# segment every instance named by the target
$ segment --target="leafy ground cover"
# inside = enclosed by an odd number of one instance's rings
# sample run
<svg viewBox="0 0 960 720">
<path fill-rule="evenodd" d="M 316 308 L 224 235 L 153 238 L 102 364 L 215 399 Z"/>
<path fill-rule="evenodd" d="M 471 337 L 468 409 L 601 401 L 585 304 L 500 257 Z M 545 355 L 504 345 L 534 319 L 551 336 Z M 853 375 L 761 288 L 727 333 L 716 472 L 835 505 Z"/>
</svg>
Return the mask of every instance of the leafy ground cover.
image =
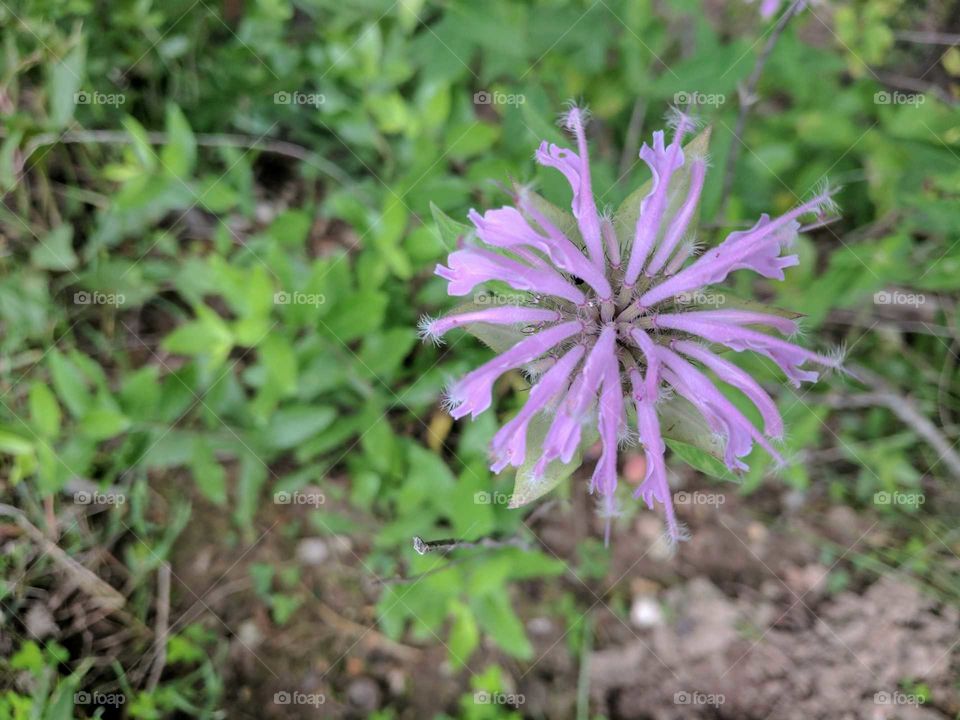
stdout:
<svg viewBox="0 0 960 720">
<path fill-rule="evenodd" d="M 955 626 L 959 597 L 956 512 L 960 248 L 960 121 L 955 102 L 960 66 L 956 11 L 937 2 L 816 2 L 791 20 L 768 56 L 752 96 L 742 92 L 777 25 L 743 2 L 579 0 L 470 2 L 281 0 L 148 3 L 35 0 L 2 4 L 0 358 L 0 717 L 466 717 L 839 717 L 958 717 Z M 674 446 L 669 463 L 691 539 L 672 559 L 663 550 L 659 517 L 635 506 L 617 521 L 609 550 L 585 487 L 593 459 L 535 505 L 510 509 L 513 478 L 489 473 L 486 448 L 498 422 L 491 414 L 455 425 L 439 404 L 444 384 L 489 357 L 489 349 L 464 332 L 440 349 L 417 341 L 417 318 L 454 307 L 433 267 L 453 248 L 468 210 L 504 204 L 511 181 L 530 182 L 558 206 L 569 202 L 563 180 L 531 161 L 540 140 L 564 141 L 553 119 L 570 97 L 589 104 L 597 195 L 614 209 L 649 175 L 636 156 L 671 104 L 694 104 L 710 131 L 711 166 L 701 210 L 701 240 L 709 245 L 763 212 L 783 212 L 829 179 L 840 186 L 841 219 L 800 237 L 801 264 L 781 283 L 737 279 L 727 291 L 800 312 L 809 339 L 846 346 L 852 372 L 795 392 L 760 362 L 736 358 L 775 393 L 787 423 L 790 466 L 779 474 L 756 453 L 738 485 L 696 448 Z M 498 416 L 518 408 L 527 382 L 517 373 L 497 387 Z M 481 540 L 478 546 L 419 556 L 411 539 Z M 640 481 L 635 458 L 620 469 L 626 485 Z M 742 133 L 734 133 L 743 104 L 751 106 Z"/>
</svg>

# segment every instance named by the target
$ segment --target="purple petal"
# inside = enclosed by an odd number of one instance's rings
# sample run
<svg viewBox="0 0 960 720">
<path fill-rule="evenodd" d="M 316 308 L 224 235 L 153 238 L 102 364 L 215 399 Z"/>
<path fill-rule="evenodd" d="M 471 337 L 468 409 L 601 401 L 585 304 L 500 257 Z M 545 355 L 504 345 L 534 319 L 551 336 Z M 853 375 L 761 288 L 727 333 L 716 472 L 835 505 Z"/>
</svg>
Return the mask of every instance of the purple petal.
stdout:
<svg viewBox="0 0 960 720">
<path fill-rule="evenodd" d="M 640 372 L 635 368 L 630 371 L 639 434 L 646 458 L 646 472 L 644 480 L 634 493 L 635 497 L 642 497 L 650 509 L 654 508 L 655 501 L 660 502 L 664 507 L 670 537 L 675 541 L 679 539 L 680 535 L 672 502 L 664 456 L 666 448 L 662 436 L 655 406 L 657 399 L 656 388 L 659 383 L 659 377 L 656 369 L 648 367 L 645 379 L 641 381 Z"/>
<path fill-rule="evenodd" d="M 503 373 L 533 361 L 561 342 L 582 331 L 584 325 L 579 321 L 570 321 L 546 329 L 519 342 L 510 349 L 472 371 L 450 388 L 447 400 L 452 416 L 458 419 L 468 414 L 475 418 L 490 406 L 492 399 L 492 386 Z"/>
<path fill-rule="evenodd" d="M 643 294 L 638 301 L 641 307 L 648 308 L 670 297 L 724 281 L 730 272 L 739 269 L 750 269 L 768 278 L 784 279 L 783 269 L 798 264 L 797 255 L 781 257 L 781 251 L 795 239 L 799 225 L 795 218 L 819 209 L 829 203 L 829 194 L 824 194 L 772 221 L 765 214 L 751 230 L 731 233 L 719 246 L 708 251 L 691 265 Z"/>
<path fill-rule="evenodd" d="M 824 366 L 836 368 L 840 366 L 839 360 L 819 354 L 783 340 L 758 331 L 726 323 L 691 319 L 687 317 L 696 313 L 684 313 L 684 314 L 652 316 L 656 326 L 686 332 L 726 346 L 739 352 L 749 350 L 765 355 L 776 363 L 785 373 L 796 388 L 803 382 L 815 382 L 819 376 L 817 372 L 801 370 L 800 366 L 807 362 L 817 363 Z"/>
<path fill-rule="evenodd" d="M 456 314 L 436 319 L 425 317 L 419 322 L 420 338 L 439 343 L 442 336 L 450 330 L 470 323 L 482 323 L 496 325 L 511 325 L 533 323 L 555 322 L 560 320 L 561 316 L 558 311 L 539 308 L 533 308 L 521 306 L 505 306 Z"/>
<path fill-rule="evenodd" d="M 586 303 L 586 296 L 558 273 L 545 267 L 535 268 L 482 248 L 465 248 L 451 253 L 447 260 L 449 267 L 437 264 L 435 274 L 449 281 L 448 294 L 458 296 L 468 295 L 478 284 L 492 280 L 499 280 L 518 290 L 559 297 L 580 305 Z"/>
<path fill-rule="evenodd" d="M 764 430 L 767 435 L 778 439 L 782 438 L 784 430 L 783 420 L 774 401 L 746 371 L 725 359 L 718 356 L 699 344 L 689 341 L 675 341 L 670 344 L 677 351 L 700 362 L 715 373 L 723 381 L 742 391 L 759 410 L 764 421 Z"/>
<path fill-rule="evenodd" d="M 559 457 L 564 464 L 570 462 L 580 443 L 582 423 L 587 419 L 588 410 L 595 399 L 608 368 L 612 363 L 616 368 L 615 343 L 616 331 L 612 325 L 605 326 L 586 359 L 583 366 L 560 405 L 543 444 L 544 451 L 534 470 L 534 475 L 540 477 L 550 461 Z"/>
<path fill-rule="evenodd" d="M 683 136 L 692 127 L 692 123 L 682 115 L 673 140 L 667 148 L 664 144 L 664 131 L 654 132 L 653 149 L 645 143 L 641 148 L 640 157 L 650 168 L 652 175 L 652 187 L 647 196 L 642 200 L 624 283 L 628 286 L 634 286 L 657 239 L 668 202 L 668 193 L 671 176 L 684 164 L 684 154 L 681 147 Z"/>
<path fill-rule="evenodd" d="M 599 269 L 603 267 L 604 257 L 600 233 L 600 223 L 592 190 L 589 163 L 589 154 L 584 131 L 582 112 L 574 107 L 567 115 L 565 126 L 575 134 L 579 153 L 543 141 L 536 153 L 536 159 L 543 165 L 553 167 L 561 171 L 566 177 L 573 190 L 572 209 L 591 260 Z"/>
<path fill-rule="evenodd" d="M 705 322 L 722 323 L 728 323 L 736 325 L 763 325 L 771 327 L 784 334 L 791 335 L 798 331 L 796 320 L 768 313 L 735 309 L 718 309 L 716 310 L 690 311 L 682 313 L 685 319 Z M 675 315 L 661 314 L 657 318 L 670 317 L 675 317 Z"/>
<path fill-rule="evenodd" d="M 655 276 L 665 264 L 686 232 L 698 205 L 706 173 L 706 161 L 699 159 L 692 162 L 690 173 L 690 187 L 687 197 L 677 214 L 672 220 L 662 241 L 645 273 L 649 277 Z"/>
<path fill-rule="evenodd" d="M 666 369 L 663 375 L 678 391 L 698 408 L 710 426 L 727 437 L 725 464 L 732 469 L 748 469 L 739 459 L 750 453 L 752 446 L 751 439 L 762 447 L 779 463 L 783 463 L 783 459 L 764 437 L 740 411 L 728 400 L 704 374 L 671 350 L 658 345 L 657 352 Z"/>
<path fill-rule="evenodd" d="M 583 345 L 576 345 L 551 367 L 531 389 L 527 402 L 517 415 L 503 426 L 494 436 L 491 447 L 495 462 L 490 466 L 494 472 L 499 473 L 508 465 L 519 467 L 524 462 L 526 455 L 526 437 L 529 424 L 533 417 L 567 386 L 571 372 L 586 352 Z"/>
<path fill-rule="evenodd" d="M 523 212 L 532 217 L 548 235 L 545 237 L 532 228 L 519 210 L 508 206 L 488 211 L 482 216 L 472 209 L 469 216 L 478 230 L 478 235 L 483 242 L 496 247 L 507 248 L 515 252 L 527 246 L 547 255 L 556 267 L 587 282 L 604 300 L 612 297 L 612 290 L 604 274 L 583 255 L 582 251 L 532 205 L 521 197 L 518 201 Z"/>
</svg>

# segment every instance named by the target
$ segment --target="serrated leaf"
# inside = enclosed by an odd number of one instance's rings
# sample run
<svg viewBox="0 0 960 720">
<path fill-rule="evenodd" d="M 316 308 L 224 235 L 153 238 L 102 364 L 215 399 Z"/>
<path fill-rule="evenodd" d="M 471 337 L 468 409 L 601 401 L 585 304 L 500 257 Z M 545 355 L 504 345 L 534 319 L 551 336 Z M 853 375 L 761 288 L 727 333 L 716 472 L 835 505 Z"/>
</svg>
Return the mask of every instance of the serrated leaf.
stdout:
<svg viewBox="0 0 960 720">
<path fill-rule="evenodd" d="M 667 227 L 671 219 L 679 210 L 688 193 L 690 185 L 690 169 L 692 164 L 689 160 L 690 156 L 702 157 L 707 154 L 712 128 L 708 127 L 684 146 L 685 161 L 683 166 L 676 170 L 671 179 L 668 192 L 668 201 L 662 226 Z M 652 177 L 626 198 L 618 209 L 614 219 L 614 228 L 623 250 L 623 257 L 628 258 L 632 244 L 640 211 L 640 205 L 652 187 Z M 699 206 L 687 230 L 688 236 L 694 233 L 698 224 Z"/>
</svg>

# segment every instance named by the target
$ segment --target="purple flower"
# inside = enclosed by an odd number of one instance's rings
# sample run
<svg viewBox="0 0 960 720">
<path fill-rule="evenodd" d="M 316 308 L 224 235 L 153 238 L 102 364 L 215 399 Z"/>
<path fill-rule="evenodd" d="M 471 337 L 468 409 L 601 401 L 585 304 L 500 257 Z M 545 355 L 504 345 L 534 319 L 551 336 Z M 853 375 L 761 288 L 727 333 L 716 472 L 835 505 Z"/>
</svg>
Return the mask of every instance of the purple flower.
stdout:
<svg viewBox="0 0 960 720">
<path fill-rule="evenodd" d="M 662 504 L 671 539 L 683 536 L 671 502 L 659 409 L 666 398 L 677 395 L 689 402 L 722 445 L 722 461 L 733 471 L 748 469 L 743 460 L 757 444 L 781 464 L 782 459 L 771 442 L 781 439 L 785 428 L 775 402 L 751 375 L 717 353 L 726 350 L 760 353 L 779 367 L 794 385 L 819 378 L 811 365 L 839 368 L 840 358 L 814 353 L 779 336 L 797 333 L 796 321 L 772 313 L 742 309 L 703 309 L 688 298 L 742 268 L 781 281 L 784 269 L 799 262 L 789 250 L 800 229 L 799 217 L 832 210 L 829 190 L 774 220 L 764 214 L 751 229 L 731 233 L 720 244 L 696 258 L 695 221 L 708 159 L 682 142 L 695 126 L 688 116 L 676 113 L 672 143 L 666 144 L 664 131 L 654 133 L 652 146 L 643 145 L 639 156 L 651 169 L 652 179 L 634 220 L 601 214 L 592 190 L 583 111 L 573 107 L 563 122 L 576 138 L 576 151 L 543 142 L 536 154 L 537 162 L 561 170 L 573 189 L 572 218 L 524 188 L 517 191 L 515 206 L 469 213 L 479 244 L 463 244 L 435 272 L 448 281 L 448 294 L 464 296 L 491 280 L 526 293 L 525 304 L 463 309 L 441 319 L 423 318 L 420 335 L 438 342 L 451 328 L 496 326 L 514 331 L 515 343 L 449 387 L 445 401 L 453 417 L 476 416 L 491 407 L 494 382 L 509 370 L 524 369 L 533 381 L 525 406 L 496 433 L 491 448 L 493 470 L 527 467 L 531 483 L 543 481 L 553 463 L 570 464 L 596 427 L 602 449 L 589 486 L 601 499 L 607 522 L 616 514 L 619 445 L 630 439 L 632 423 L 646 458 L 646 475 L 635 493 L 651 507 Z M 764 426 L 759 430 L 719 389 L 709 374 L 743 394 L 756 408 Z M 538 419 L 545 429 L 533 443 L 531 424 Z"/>
</svg>

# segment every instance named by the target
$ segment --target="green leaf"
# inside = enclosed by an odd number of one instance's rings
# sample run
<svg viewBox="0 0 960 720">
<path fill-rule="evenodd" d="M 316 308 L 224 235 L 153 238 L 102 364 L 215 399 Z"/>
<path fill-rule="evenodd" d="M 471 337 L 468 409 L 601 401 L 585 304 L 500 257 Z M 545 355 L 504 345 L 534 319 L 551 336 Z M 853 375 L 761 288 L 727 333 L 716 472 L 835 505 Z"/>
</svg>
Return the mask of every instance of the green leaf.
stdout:
<svg viewBox="0 0 960 720">
<path fill-rule="evenodd" d="M 375 231 L 372 236 L 372 243 L 375 248 L 394 274 L 401 279 L 409 279 L 412 274 L 412 268 L 409 260 L 401 248 L 401 242 L 404 237 L 409 218 L 409 213 L 403 201 L 391 191 L 384 202 L 384 208 L 375 225 Z"/>
<path fill-rule="evenodd" d="M 166 119 L 166 129 L 168 136 L 168 142 L 163 148 L 160 155 L 161 163 L 165 170 L 180 178 L 188 178 L 192 172 L 196 159 L 196 141 L 188 122 L 180 109 L 172 103 L 167 106 Z"/>
<path fill-rule="evenodd" d="M 456 248 L 459 240 L 463 237 L 472 232 L 472 227 L 453 220 L 437 206 L 431 201 L 430 206 L 433 217 L 436 224 L 438 233 L 443 243 L 449 251 Z"/>
<path fill-rule="evenodd" d="M 20 144 L 24 134 L 23 130 L 17 129 L 11 131 L 0 146 L 0 187 L 5 191 L 10 189 L 16 184 L 20 170 L 18 163 Z"/>
<path fill-rule="evenodd" d="M 108 408 L 94 408 L 84 415 L 80 422 L 81 431 L 86 436 L 97 441 L 104 440 L 119 435 L 129 428 L 130 422 L 122 413 Z"/>
<path fill-rule="evenodd" d="M 282 450 L 290 449 L 307 440 L 327 428 L 336 419 L 337 413 L 335 408 L 328 406 L 297 405 L 281 409 L 274 415 L 264 433 L 264 439 L 271 447 Z"/>
<path fill-rule="evenodd" d="M 224 468 L 217 460 L 212 449 L 206 442 L 198 441 L 194 445 L 190 466 L 198 488 L 205 497 L 216 505 L 224 505 L 227 499 L 226 480 L 226 474 Z"/>
<path fill-rule="evenodd" d="M 652 189 L 652 177 L 626 198 L 617 211 L 614 220 L 614 228 L 623 250 L 623 258 L 629 258 L 640 210 L 641 202 Z M 690 170 L 693 164 L 688 160 L 672 176 L 669 186 L 667 207 L 664 216 L 662 227 L 668 227 L 672 217 L 678 212 L 688 193 L 690 185 Z M 685 158 L 707 156 L 712 128 L 708 127 L 684 146 Z M 693 235 L 698 225 L 697 218 L 693 217 L 687 231 L 687 236 Z"/>
<path fill-rule="evenodd" d="M 447 645 L 451 664 L 457 668 L 466 666 L 473 652 L 479 644 L 479 631 L 473 614 L 469 608 L 461 602 L 455 600 L 450 602 L 450 613 L 453 617 Z"/>
<path fill-rule="evenodd" d="M 48 365 L 54 389 L 72 416 L 81 417 L 85 414 L 91 401 L 86 379 L 79 369 L 58 350 L 54 349 L 48 354 Z"/>
<path fill-rule="evenodd" d="M 692 467 L 707 475 L 723 480 L 736 483 L 741 482 L 726 466 L 723 462 L 712 455 L 696 446 L 679 441 L 665 438 L 666 444 L 677 456 Z"/>
<path fill-rule="evenodd" d="M 157 161 L 157 156 L 153 148 L 146 130 L 136 119 L 130 116 L 127 116 L 122 119 L 121 123 L 132 138 L 132 142 L 131 146 L 137 160 L 140 164 L 147 172 L 151 172 L 155 169 Z"/>
<path fill-rule="evenodd" d="M 62 415 L 60 408 L 53 393 L 48 386 L 40 382 L 35 382 L 31 385 L 29 396 L 30 415 L 34 426 L 41 435 L 49 438 L 56 437 L 60 430 Z"/>
<path fill-rule="evenodd" d="M 41 238 L 31 251 L 31 263 L 37 268 L 56 271 L 67 271 L 76 267 L 78 259 L 72 247 L 73 229 L 71 225 L 64 224 L 55 228 Z"/>
<path fill-rule="evenodd" d="M 14 432 L 4 429 L 0 429 L 0 453 L 4 453 L 15 456 L 28 455 L 34 453 L 34 444 L 29 440 Z"/>
<path fill-rule="evenodd" d="M 703 417 L 691 403 L 679 395 L 675 395 L 658 404 L 657 409 L 661 432 L 664 439 L 679 442 L 699 449 L 722 463 L 724 456 L 724 443 L 709 427 Z"/>
<path fill-rule="evenodd" d="M 279 396 L 283 397 L 295 392 L 298 385 L 298 378 L 297 359 L 293 347 L 281 334 L 271 334 L 258 349 L 259 358 L 267 370 L 267 381 L 275 386 Z"/>
<path fill-rule="evenodd" d="M 529 659 L 533 657 L 533 649 L 527 637 L 522 623 L 513 611 L 505 590 L 472 598 L 470 603 L 481 628 L 497 645 L 511 656 L 521 659 Z"/>
<path fill-rule="evenodd" d="M 81 39 L 63 58 L 50 66 L 48 84 L 50 109 L 49 113 L 51 124 L 58 129 L 65 127 L 73 116 L 77 100 L 77 94 L 80 89 L 85 72 L 86 52 L 85 42 Z"/>
</svg>

